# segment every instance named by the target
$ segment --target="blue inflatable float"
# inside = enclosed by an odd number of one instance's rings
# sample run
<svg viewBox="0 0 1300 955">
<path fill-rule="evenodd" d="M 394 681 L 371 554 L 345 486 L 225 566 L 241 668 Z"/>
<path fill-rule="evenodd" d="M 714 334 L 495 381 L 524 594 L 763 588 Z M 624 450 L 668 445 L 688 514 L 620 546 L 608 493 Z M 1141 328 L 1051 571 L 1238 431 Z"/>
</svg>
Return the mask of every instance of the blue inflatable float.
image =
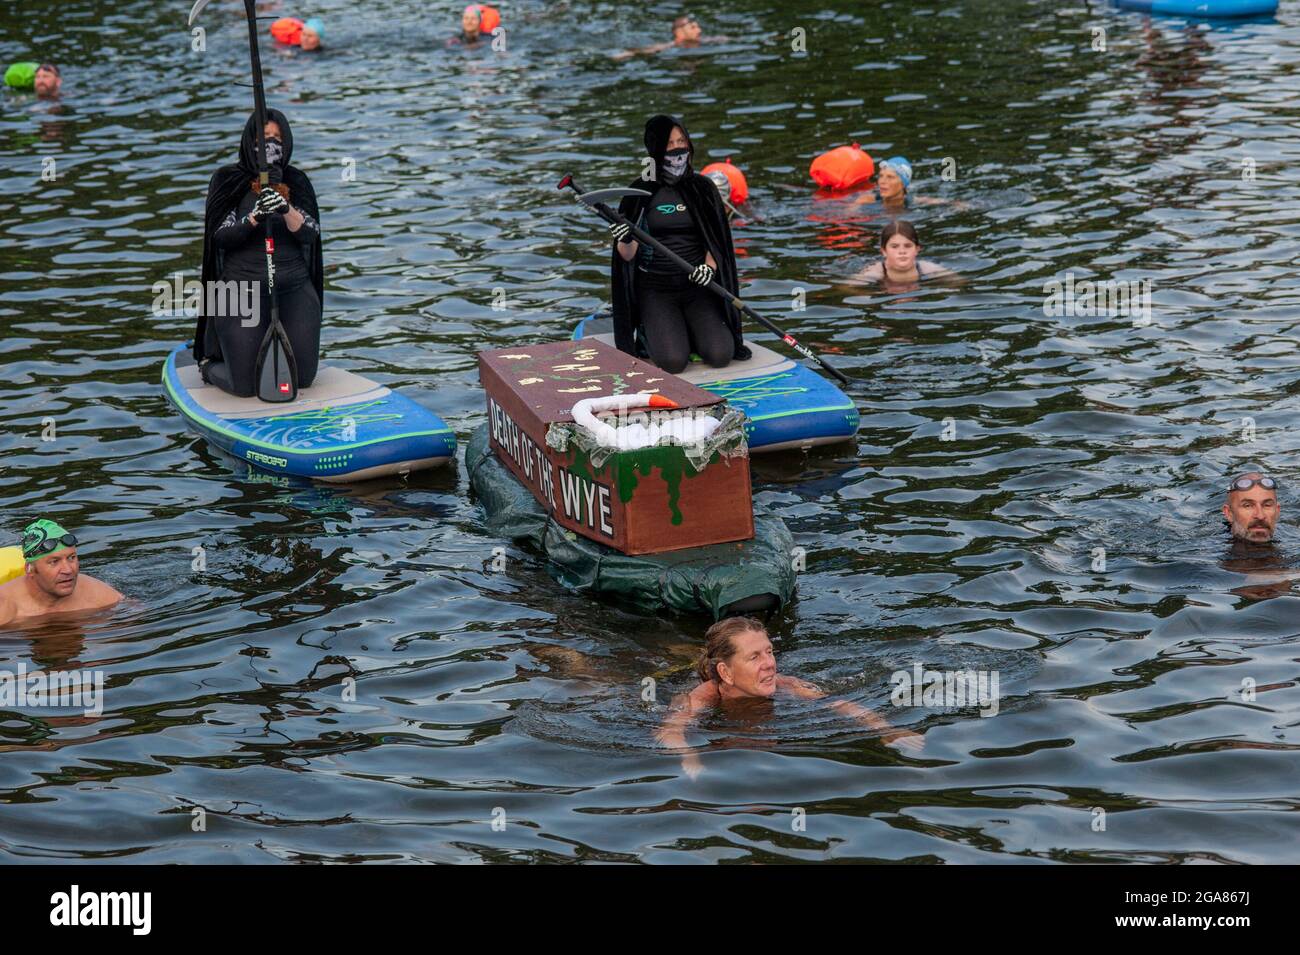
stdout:
<svg viewBox="0 0 1300 955">
<path fill-rule="evenodd" d="M 1119 8 L 1155 14 L 1199 18 L 1240 18 L 1275 15 L 1278 5 L 1277 0 L 1114 0 Z"/>
<path fill-rule="evenodd" d="M 267 404 L 254 397 L 240 398 L 203 382 L 189 345 L 179 345 L 167 356 L 161 377 L 167 398 L 191 428 L 216 447 L 264 471 L 334 482 L 349 482 L 414 471 L 443 464 L 456 454 L 456 437 L 449 427 L 435 414 L 410 399 L 378 383 L 339 368 L 321 365 L 311 387 L 302 389 L 294 402 Z"/>
<path fill-rule="evenodd" d="M 852 400 L 830 381 L 806 366 L 748 339 L 746 343 L 753 357 L 718 370 L 695 360 L 678 377 L 721 397 L 745 414 L 747 439 L 751 453 L 808 448 L 847 441 L 856 435 L 860 417 Z M 582 319 L 571 338 L 596 337 L 613 346 L 612 323 L 607 315 L 595 315 Z"/>
</svg>

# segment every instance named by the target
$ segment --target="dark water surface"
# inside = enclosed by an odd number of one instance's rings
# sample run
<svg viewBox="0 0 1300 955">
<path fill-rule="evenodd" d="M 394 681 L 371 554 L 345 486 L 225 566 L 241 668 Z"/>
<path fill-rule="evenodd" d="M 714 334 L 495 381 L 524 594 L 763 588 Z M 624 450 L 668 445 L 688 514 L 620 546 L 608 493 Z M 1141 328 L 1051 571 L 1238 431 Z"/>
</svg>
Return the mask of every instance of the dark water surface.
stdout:
<svg viewBox="0 0 1300 955">
<path fill-rule="evenodd" d="M 783 669 L 927 733 L 924 753 L 901 754 L 858 725 L 814 703 L 718 717 L 699 728 L 704 773 L 693 780 L 651 740 L 668 695 L 686 688 L 704 621 L 639 616 L 558 588 L 538 559 L 511 546 L 501 573 L 461 467 L 353 488 L 318 487 L 246 472 L 185 431 L 160 392 L 159 367 L 190 322 L 151 314 L 152 283 L 198 269 L 203 192 L 214 165 L 231 160 L 250 100 L 240 5 L 216 0 L 205 16 L 208 51 L 191 52 L 183 0 L 70 1 L 0 12 L 0 60 L 46 57 L 67 65 L 60 106 L 7 95 L 0 129 L 1 531 L 7 543 L 34 516 L 55 515 L 84 538 L 83 567 L 135 598 L 106 620 L 0 637 L 0 665 L 102 668 L 109 684 L 102 718 L 0 711 L 0 845 L 7 860 L 272 861 L 1300 861 L 1300 721 L 1296 525 L 1288 510 L 1274 558 L 1233 560 L 1216 513 L 1227 472 L 1260 461 L 1290 487 L 1300 473 L 1297 325 L 1300 320 L 1300 92 L 1295 81 L 1300 25 L 1293 3 L 1273 22 L 1201 26 L 1061 2 L 711 4 L 705 26 L 731 42 L 620 64 L 609 52 L 660 39 L 675 4 L 505 4 L 508 51 L 445 49 L 459 5 L 317 0 L 331 48 L 319 57 L 265 51 L 269 99 L 295 122 L 295 162 L 312 174 L 321 202 L 327 269 L 325 357 L 402 389 L 444 416 L 462 439 L 485 418 L 475 351 L 560 337 L 605 298 L 607 246 L 599 224 L 552 188 L 571 169 L 590 187 L 621 185 L 637 173 L 642 121 L 654 110 L 684 113 L 706 159 L 732 155 L 748 174 L 759 214 L 737 231 L 749 299 L 811 341 L 836 348 L 864 414 L 856 446 L 755 461 L 755 498 L 783 514 L 807 556 L 797 601 L 772 625 Z M 928 256 L 966 274 L 964 287 L 879 296 L 842 282 L 865 262 L 880 208 L 814 198 L 806 167 L 816 151 L 848 141 L 914 161 L 917 193 L 965 202 L 915 210 Z M 1000 712 L 890 708 L 888 675 L 914 665 L 998 671 Z M 1152 318 L 1045 315 L 1044 283 L 1068 270 L 1080 278 L 1152 280 Z M 789 52 L 794 27 L 807 31 L 808 54 Z M 641 700 L 645 678 L 655 679 L 661 705 Z M 1107 51 L 1091 51 L 1094 25 L 1106 28 Z M 42 182 L 42 158 L 55 158 L 58 180 Z"/>
</svg>

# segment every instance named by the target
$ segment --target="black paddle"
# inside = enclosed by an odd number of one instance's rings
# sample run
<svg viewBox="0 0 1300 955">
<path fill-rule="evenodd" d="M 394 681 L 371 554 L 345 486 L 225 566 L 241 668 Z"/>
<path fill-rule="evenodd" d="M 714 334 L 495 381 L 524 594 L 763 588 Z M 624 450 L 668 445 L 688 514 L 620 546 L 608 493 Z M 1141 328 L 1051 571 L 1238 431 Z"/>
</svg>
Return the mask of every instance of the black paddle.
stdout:
<svg viewBox="0 0 1300 955">
<path fill-rule="evenodd" d="M 288 402 L 296 399 L 298 392 L 296 363 L 289 340 L 280 322 L 275 288 L 274 247 L 272 215 L 263 215 L 264 241 L 266 256 L 267 286 L 271 304 L 270 324 L 258 350 L 255 368 L 258 398 L 267 402 Z M 269 175 L 265 150 L 266 109 L 258 43 L 257 22 L 253 0 L 243 0 L 248 27 L 255 110 L 257 168 L 260 190 L 269 189 Z M 196 0 L 187 21 L 191 27 L 209 0 Z"/>
<path fill-rule="evenodd" d="M 631 195 L 650 196 L 648 192 L 635 189 L 617 189 L 588 193 L 580 192 L 570 173 L 557 184 L 557 189 L 571 188 L 575 193 L 579 201 L 596 212 L 610 224 L 624 223 L 629 226 L 630 232 L 637 240 L 646 244 L 688 273 L 693 272 L 696 268 L 605 204 L 604 199 Z M 807 347 L 803 345 L 768 319 L 751 308 L 713 279 L 705 287 L 722 297 L 739 311 L 781 338 L 784 343 L 806 358 L 814 360 L 843 384 L 851 384 L 851 380 Z"/>
</svg>

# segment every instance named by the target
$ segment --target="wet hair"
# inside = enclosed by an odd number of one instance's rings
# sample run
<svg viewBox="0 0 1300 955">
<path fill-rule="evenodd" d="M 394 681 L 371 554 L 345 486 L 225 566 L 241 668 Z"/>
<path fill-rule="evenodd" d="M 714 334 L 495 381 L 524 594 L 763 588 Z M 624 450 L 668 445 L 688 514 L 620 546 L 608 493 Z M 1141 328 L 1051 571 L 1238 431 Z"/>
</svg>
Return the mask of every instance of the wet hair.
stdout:
<svg viewBox="0 0 1300 955">
<path fill-rule="evenodd" d="M 697 674 L 702 682 L 711 682 L 720 679 L 717 673 L 717 664 L 727 661 L 736 651 L 735 639 L 744 633 L 751 631 L 767 635 L 766 629 L 760 621 L 751 616 L 737 616 L 724 619 L 714 624 L 706 631 L 704 648 L 697 664 Z"/>
<path fill-rule="evenodd" d="M 672 30 L 675 32 L 683 28 L 690 23 L 697 22 L 695 17 L 689 14 L 685 14 L 674 19 L 672 23 Z"/>
<path fill-rule="evenodd" d="M 903 220 L 894 220 L 884 227 L 881 232 L 880 245 L 883 250 L 891 238 L 897 235 L 901 235 L 919 247 L 921 245 L 918 234 L 915 228 L 910 222 Z"/>
</svg>

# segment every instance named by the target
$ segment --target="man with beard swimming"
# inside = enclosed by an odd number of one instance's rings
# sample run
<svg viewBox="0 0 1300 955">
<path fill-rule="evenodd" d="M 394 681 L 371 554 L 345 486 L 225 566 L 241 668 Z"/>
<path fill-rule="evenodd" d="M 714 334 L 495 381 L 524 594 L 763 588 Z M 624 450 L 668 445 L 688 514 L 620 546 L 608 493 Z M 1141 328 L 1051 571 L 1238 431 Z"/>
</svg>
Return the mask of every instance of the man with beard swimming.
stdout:
<svg viewBox="0 0 1300 955">
<path fill-rule="evenodd" d="M 1234 539 L 1255 544 L 1266 544 L 1273 540 L 1280 511 L 1276 493 L 1277 482 L 1258 471 L 1250 471 L 1235 477 L 1230 484 L 1222 510 Z"/>
<path fill-rule="evenodd" d="M 1280 505 L 1277 498 L 1277 481 L 1258 471 L 1248 471 L 1234 478 L 1229 485 L 1222 511 L 1231 535 L 1230 547 L 1222 565 L 1226 570 L 1246 576 L 1243 585 L 1232 588 L 1232 593 L 1254 600 L 1290 595 L 1300 573 L 1288 566 L 1292 560 L 1274 544 L 1277 522 L 1280 516 Z"/>
<path fill-rule="evenodd" d="M 671 704 L 668 716 L 655 737 L 661 745 L 685 752 L 682 760 L 683 770 L 693 779 L 703 770 L 698 755 L 686 742 L 685 733 L 704 712 L 716 708 L 726 709 L 739 703 L 767 700 L 783 695 L 805 700 L 823 700 L 828 695 L 813 683 L 778 674 L 771 641 L 762 623 L 751 617 L 726 618 L 711 626 L 705 635 L 705 646 L 696 668 L 701 682 L 693 691 L 677 695 Z M 924 736 L 913 731 L 897 729 L 868 708 L 846 700 L 826 701 L 828 707 L 881 733 L 882 740 L 890 745 L 896 744 L 915 752 L 924 746 Z"/>
</svg>

